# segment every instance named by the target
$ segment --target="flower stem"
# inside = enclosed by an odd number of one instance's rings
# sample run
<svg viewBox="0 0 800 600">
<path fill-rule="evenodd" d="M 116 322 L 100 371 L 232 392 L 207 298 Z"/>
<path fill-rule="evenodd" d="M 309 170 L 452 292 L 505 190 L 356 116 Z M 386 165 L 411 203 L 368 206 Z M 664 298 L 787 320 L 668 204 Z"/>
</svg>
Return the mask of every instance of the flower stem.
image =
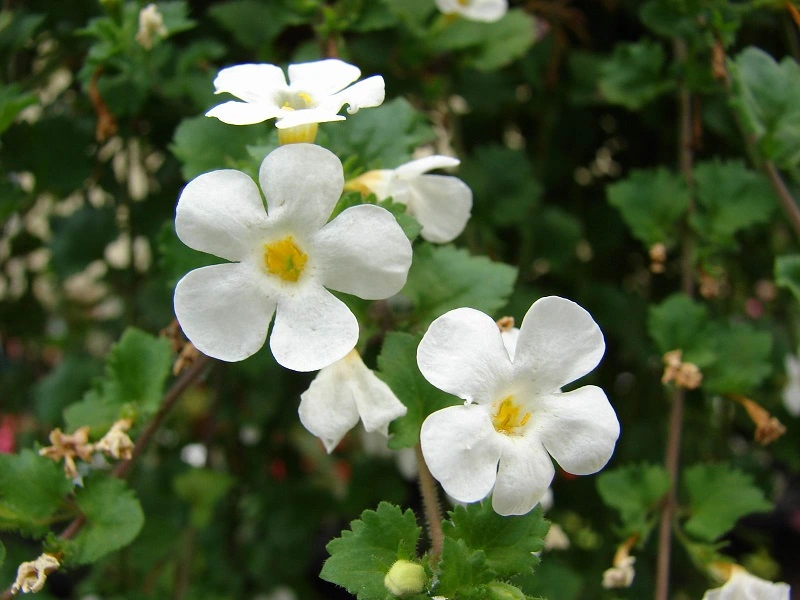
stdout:
<svg viewBox="0 0 800 600">
<path fill-rule="evenodd" d="M 432 566 L 437 563 L 441 554 L 443 545 L 442 516 L 439 502 L 437 485 L 426 464 L 419 443 L 415 448 L 418 466 L 420 488 L 425 516 L 431 541 L 431 547 L 429 555 Z"/>
<path fill-rule="evenodd" d="M 676 386 L 672 392 L 667 444 L 665 455 L 665 466 L 670 478 L 671 485 L 663 506 L 659 530 L 655 595 L 655 600 L 667 600 L 669 587 L 672 523 L 676 505 L 676 489 L 678 477 L 685 394 L 683 389 Z M 694 273 L 693 264 L 694 242 L 689 224 L 689 218 L 694 210 L 693 176 L 692 97 L 684 81 L 680 82 L 678 96 L 679 120 L 679 167 L 690 189 L 690 198 L 682 237 L 681 256 L 681 289 L 687 296 L 692 297 L 694 285 Z M 687 59 L 687 50 L 685 42 L 677 38 L 674 42 L 674 53 L 678 63 L 685 64 Z"/>
</svg>

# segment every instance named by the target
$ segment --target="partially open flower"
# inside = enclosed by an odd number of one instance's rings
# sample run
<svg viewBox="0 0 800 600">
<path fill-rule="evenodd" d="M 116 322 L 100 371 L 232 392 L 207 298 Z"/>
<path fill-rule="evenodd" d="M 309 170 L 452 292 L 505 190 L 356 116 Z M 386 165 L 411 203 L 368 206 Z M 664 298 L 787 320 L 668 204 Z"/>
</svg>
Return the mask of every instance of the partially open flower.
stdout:
<svg viewBox="0 0 800 600">
<path fill-rule="evenodd" d="M 568 473 L 583 475 L 599 471 L 611 457 L 620 431 L 617 417 L 602 389 L 588 385 L 563 394 L 560 388 L 589 373 L 596 366 L 606 349 L 601 331 L 587 311 L 571 301 L 557 297 L 545 297 L 534 303 L 524 317 L 512 357 L 504 344 L 500 329 L 488 315 L 467 307 L 451 311 L 434 321 L 424 336 L 417 351 L 418 366 L 426 379 L 438 388 L 467 400 L 464 405 L 445 408 L 428 416 L 422 425 L 420 438 L 423 454 L 433 476 L 440 481 L 446 492 L 458 501 L 474 503 L 493 491 L 492 506 L 500 515 L 525 514 L 543 497 L 555 473 L 551 454 Z"/>
<path fill-rule="evenodd" d="M 447 14 L 457 14 L 467 19 L 476 21 L 491 22 L 499 20 L 504 16 L 508 9 L 508 5 L 507 0 L 435 0 L 437 6 L 442 13 Z"/>
<path fill-rule="evenodd" d="M 790 586 L 785 583 L 773 583 L 759 578 L 751 574 L 743 568 L 737 565 L 727 565 L 727 581 L 722 587 L 709 590 L 705 593 L 702 600 L 790 600 Z"/>
<path fill-rule="evenodd" d="M 436 243 L 446 243 L 452 241 L 463 231 L 470 216 L 473 201 L 471 189 L 462 181 L 454 176 L 427 174 L 431 170 L 456 166 L 461 162 L 457 159 L 444 156 L 430 156 L 412 161 L 392 170 L 381 170 L 369 171 L 346 184 L 346 188 L 368 193 L 374 193 L 379 200 L 391 197 L 393 201 L 406 205 L 408 214 L 415 217 L 422 227 L 421 235 L 425 240 Z"/>
<path fill-rule="evenodd" d="M 344 436 L 361 419 L 367 432 L 379 432 L 388 437 L 389 422 L 406 414 L 407 409 L 384 382 L 379 379 L 364 363 L 356 350 L 352 350 L 347 356 L 320 371 L 307 391 L 302 394 L 299 409 L 300 421 L 310 432 L 321 439 L 328 453 L 332 452 Z"/>
<path fill-rule="evenodd" d="M 18 567 L 16 580 L 12 585 L 10 590 L 12 594 L 23 593 L 36 593 L 42 590 L 46 581 L 48 574 L 59 568 L 60 564 L 54 555 L 43 553 L 34 561 L 22 562 Z"/>
<path fill-rule="evenodd" d="M 221 70 L 214 81 L 215 93 L 230 93 L 242 101 L 229 101 L 214 107 L 205 114 L 232 125 L 246 125 L 258 123 L 274 118 L 283 143 L 314 142 L 318 123 L 345 120 L 344 116 L 337 114 L 344 104 L 348 104 L 348 114 L 355 114 L 360 108 L 380 106 L 386 93 L 382 76 L 374 76 L 350 85 L 361 76 L 360 69 L 335 58 L 312 62 L 288 65 L 289 85 L 281 69 L 272 64 L 241 64 Z"/>
<path fill-rule="evenodd" d="M 94 446 L 87 441 L 90 429 L 87 425 L 78 429 L 71 434 L 65 434 L 58 428 L 54 429 L 50 434 L 49 438 L 52 445 L 39 450 L 39 454 L 57 462 L 63 459 L 65 475 L 73 479 L 78 477 L 77 466 L 75 462 L 76 457 L 88 462 L 92 457 Z"/>
<path fill-rule="evenodd" d="M 240 361 L 262 348 L 274 313 L 275 317 L 269 344 L 277 362 L 287 368 L 299 371 L 317 370 L 336 362 L 353 349 L 358 338 L 358 322 L 348 307 L 327 289 L 348 293 L 366 299 L 383 299 L 395 294 L 404 286 L 411 261 L 411 244 L 390 212 L 373 205 L 361 205 L 349 208 L 327 222 L 344 186 L 341 161 L 325 148 L 308 144 L 294 144 L 278 148 L 267 156 L 260 167 L 259 180 L 267 201 L 266 212 L 258 187 L 247 174 L 234 170 L 220 170 L 198 176 L 187 185 L 179 198 L 176 215 L 176 230 L 179 238 L 189 247 L 233 261 L 192 270 L 176 284 L 174 310 L 185 335 L 203 354 L 226 361 Z"/>
</svg>

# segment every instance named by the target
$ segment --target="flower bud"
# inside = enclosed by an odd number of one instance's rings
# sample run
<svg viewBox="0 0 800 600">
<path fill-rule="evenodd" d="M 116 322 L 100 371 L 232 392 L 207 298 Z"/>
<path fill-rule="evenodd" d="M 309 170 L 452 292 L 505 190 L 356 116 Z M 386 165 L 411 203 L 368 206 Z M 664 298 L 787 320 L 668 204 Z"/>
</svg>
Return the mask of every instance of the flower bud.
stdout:
<svg viewBox="0 0 800 600">
<path fill-rule="evenodd" d="M 486 599 L 489 600 L 525 600 L 526 598 L 525 594 L 516 587 L 504 582 L 495 581 L 487 585 L 486 592 L 487 592 Z"/>
<path fill-rule="evenodd" d="M 427 579 L 424 569 L 421 565 L 414 563 L 410 561 L 401 559 L 394 563 L 385 577 L 384 584 L 390 593 L 398 597 L 405 597 L 421 593 L 425 587 Z"/>
</svg>

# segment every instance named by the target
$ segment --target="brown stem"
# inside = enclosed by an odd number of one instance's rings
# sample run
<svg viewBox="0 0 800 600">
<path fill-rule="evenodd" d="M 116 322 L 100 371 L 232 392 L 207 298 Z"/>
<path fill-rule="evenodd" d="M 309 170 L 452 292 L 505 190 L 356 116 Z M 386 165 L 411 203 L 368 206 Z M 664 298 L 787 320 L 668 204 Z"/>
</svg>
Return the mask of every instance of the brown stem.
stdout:
<svg viewBox="0 0 800 600">
<path fill-rule="evenodd" d="M 436 564 L 441 554 L 443 545 L 442 516 L 439 502 L 437 485 L 426 464 L 419 443 L 415 448 L 418 466 L 419 478 L 419 483 L 428 530 L 431 541 L 430 560 L 432 565 Z"/>
<path fill-rule="evenodd" d="M 779 198 L 780 202 L 790 221 L 796 233 L 800 236 L 800 209 L 776 167 L 771 161 L 765 160 L 762 165 L 772 186 Z"/>
<path fill-rule="evenodd" d="M 667 444 L 665 455 L 665 467 L 670 477 L 671 485 L 663 506 L 659 530 L 655 595 L 655 600 L 667 600 L 669 589 L 672 523 L 676 505 L 676 489 L 678 477 L 685 394 L 683 389 L 675 387 L 672 393 Z M 693 258 L 694 250 L 694 242 L 688 220 L 694 209 L 692 97 L 683 80 L 679 87 L 678 99 L 679 113 L 679 167 L 689 187 L 690 197 L 685 225 L 682 236 L 681 257 L 681 289 L 689 297 L 693 296 L 694 280 Z M 687 50 L 685 42 L 677 38 L 674 43 L 674 53 L 677 61 L 682 64 L 686 63 Z"/>
<path fill-rule="evenodd" d="M 174 383 L 162 399 L 160 407 L 157 413 L 137 439 L 130 460 L 119 462 L 111 471 L 111 476 L 121 478 L 125 477 L 148 445 L 153 436 L 179 398 L 200 376 L 211 361 L 209 357 L 201 354 L 187 371 L 178 379 Z M 72 520 L 59 536 L 60 539 L 69 540 L 79 533 L 86 522 L 84 515 L 80 514 Z M 13 596 L 9 587 L 0 596 L 0 600 L 10 600 Z"/>
</svg>

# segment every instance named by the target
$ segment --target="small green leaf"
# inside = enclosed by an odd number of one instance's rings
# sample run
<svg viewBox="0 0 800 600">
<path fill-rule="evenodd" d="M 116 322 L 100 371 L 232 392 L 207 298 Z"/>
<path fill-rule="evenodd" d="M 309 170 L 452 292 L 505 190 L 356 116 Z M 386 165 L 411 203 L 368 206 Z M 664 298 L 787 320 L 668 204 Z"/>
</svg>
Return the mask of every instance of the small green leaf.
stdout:
<svg viewBox="0 0 800 600">
<path fill-rule="evenodd" d="M 631 110 L 638 110 L 662 94 L 671 90 L 675 86 L 674 81 L 665 75 L 664 68 L 666 61 L 665 52 L 660 44 L 649 40 L 633 43 L 620 43 L 616 45 L 613 55 L 602 65 L 599 86 L 601 94 L 609 103 L 621 105 Z"/>
<path fill-rule="evenodd" d="M 249 49 L 259 49 L 272 42 L 287 26 L 302 24 L 310 19 L 293 8 L 292 4 L 283 0 L 271 0 L 268 4 L 257 0 L 234 0 L 213 5 L 208 9 L 209 16 L 232 35 L 236 42 Z"/>
<path fill-rule="evenodd" d="M 98 476 L 89 479 L 76 495 L 76 504 L 86 519 L 86 523 L 74 539 L 63 543 L 64 558 L 63 563 L 72 566 L 92 563 L 110 553 L 125 547 L 135 539 L 144 524 L 144 516 L 140 504 L 133 491 L 129 489 L 124 481 L 106 476 Z"/>
<path fill-rule="evenodd" d="M 700 464 L 685 470 L 683 479 L 689 498 L 690 518 L 684 525 L 685 530 L 694 537 L 707 542 L 713 542 L 732 529 L 740 518 L 751 513 L 768 511 L 773 507 L 765 498 L 763 492 L 755 486 L 750 476 L 725 464 L 709 465 Z"/>
<path fill-rule="evenodd" d="M 619 210 L 624 220 L 635 237 L 648 247 L 660 242 L 670 246 L 677 240 L 678 223 L 685 213 L 689 203 L 690 194 L 684 178 L 662 167 L 655 170 L 633 170 L 628 178 L 610 185 L 606 189 L 607 197 L 610 204 Z"/>
<path fill-rule="evenodd" d="M 59 419 L 64 408 L 81 399 L 84 394 L 90 387 L 92 381 L 102 373 L 102 364 L 96 359 L 87 355 L 77 354 L 67 354 L 62 361 L 55 368 L 36 384 L 33 390 L 33 394 L 37 416 L 47 423 L 54 423 Z"/>
<path fill-rule="evenodd" d="M 13 122 L 16 117 L 23 109 L 36 103 L 37 99 L 35 95 L 22 91 L 17 84 L 12 84 L 0 87 L 0 134 L 6 130 Z"/>
<path fill-rule="evenodd" d="M 377 511 L 367 510 L 363 512 L 360 519 L 352 521 L 350 530 L 343 530 L 341 536 L 329 542 L 326 548 L 330 555 L 324 564 L 320 576 L 324 580 L 343 587 L 360 600 L 386 600 L 388 593 L 383 581 L 391 566 L 399 559 L 416 560 L 416 548 L 421 530 L 417 525 L 414 512 L 409 509 L 402 513 L 400 508 L 386 502 L 380 502 Z"/>
<path fill-rule="evenodd" d="M 440 246 L 421 244 L 415 250 L 412 264 L 406 285 L 401 292 L 415 303 L 421 323 L 426 324 L 450 310 L 465 306 L 475 308 L 491 315 L 503 307 L 512 291 L 516 275 L 516 269 L 503 263 L 493 262 L 484 256 L 471 256 L 467 250 L 456 248 L 450 245 Z"/>
<path fill-rule="evenodd" d="M 460 403 L 459 399 L 436 388 L 423 377 L 417 366 L 416 353 L 421 337 L 399 332 L 389 332 L 386 336 L 381 352 L 378 358 L 379 374 L 408 409 L 407 414 L 392 422 L 390 429 L 393 435 L 389 442 L 389 447 L 395 449 L 415 446 L 419 441 L 419 434 L 422 423 L 428 415 L 437 410 Z"/>
<path fill-rule="evenodd" d="M 218 502 L 227 494 L 234 482 L 234 478 L 227 474 L 207 469 L 193 469 L 174 477 L 173 487 L 177 496 L 190 504 L 190 522 L 193 527 L 201 529 L 206 528 L 211 521 L 214 509 Z"/>
<path fill-rule="evenodd" d="M 117 343 L 112 348 L 106 362 L 106 384 L 104 388 L 106 400 L 117 404 L 134 403 L 146 412 L 155 412 L 160 404 L 164 383 L 171 370 L 172 351 L 169 342 L 166 338 L 156 337 L 135 328 L 127 328 Z"/>
<path fill-rule="evenodd" d="M 446 537 L 463 541 L 471 551 L 479 550 L 483 552 L 486 566 L 500 578 L 509 578 L 516 575 L 532 573 L 540 561 L 534 553 L 541 551 L 544 545 L 544 538 L 549 528 L 549 522 L 544 519 L 542 508 L 538 506 L 526 515 L 518 516 L 500 516 L 492 508 L 489 501 L 461 506 L 457 506 L 449 514 L 451 520 L 443 522 L 443 531 Z"/>
<path fill-rule="evenodd" d="M 774 271 L 776 284 L 781 287 L 789 289 L 794 295 L 797 300 L 800 301 L 800 254 L 780 256 L 776 258 Z"/>
<path fill-rule="evenodd" d="M 410 241 L 414 241 L 420 234 L 422 227 L 414 217 L 406 213 L 406 205 L 394 202 L 389 198 L 378 203 L 378 205 L 392 213 L 395 217 L 398 223 Z"/>
<path fill-rule="evenodd" d="M 50 527 L 54 515 L 63 505 L 67 495 L 73 490 L 72 482 L 65 475 L 62 465 L 48 458 L 42 457 L 30 450 L 26 449 L 17 454 L 0 454 L 0 531 L 11 530 L 36 537 L 43 535 Z"/>
<path fill-rule="evenodd" d="M 648 324 L 648 332 L 655 342 L 661 354 L 678 349 L 688 353 L 694 349 L 707 346 L 707 341 L 702 333 L 708 321 L 708 315 L 705 306 L 691 299 L 684 294 L 674 294 L 657 305 L 652 306 L 649 311 Z"/>
<path fill-rule="evenodd" d="M 496 575 L 486 564 L 486 556 L 482 550 L 473 550 L 469 548 L 464 540 L 445 536 L 441 559 L 438 566 L 439 572 L 439 581 L 434 591 L 438 595 L 459 598 L 463 597 L 465 593 L 473 592 L 474 589 L 495 579 Z"/>
<path fill-rule="evenodd" d="M 766 378 L 772 371 L 770 356 L 772 344 L 772 335 L 766 331 L 760 331 L 747 323 L 734 323 L 730 324 L 711 324 L 702 334 L 711 341 L 718 360 L 704 370 L 703 388 L 710 393 L 723 394 L 748 394 Z"/>
<path fill-rule="evenodd" d="M 123 405 L 119 404 L 108 402 L 97 389 L 93 389 L 86 393 L 81 401 L 71 404 L 64 410 L 63 415 L 66 431 L 72 432 L 83 426 L 90 426 L 90 438 L 97 439 L 103 436 L 118 419 L 122 418 Z"/>
<path fill-rule="evenodd" d="M 657 518 L 660 501 L 670 489 L 670 479 L 665 469 L 659 465 L 640 464 L 628 466 L 604 472 L 597 477 L 598 492 L 606 505 L 619 511 L 623 523 L 624 535 L 639 534 L 642 539 L 646 538 Z"/>
</svg>

